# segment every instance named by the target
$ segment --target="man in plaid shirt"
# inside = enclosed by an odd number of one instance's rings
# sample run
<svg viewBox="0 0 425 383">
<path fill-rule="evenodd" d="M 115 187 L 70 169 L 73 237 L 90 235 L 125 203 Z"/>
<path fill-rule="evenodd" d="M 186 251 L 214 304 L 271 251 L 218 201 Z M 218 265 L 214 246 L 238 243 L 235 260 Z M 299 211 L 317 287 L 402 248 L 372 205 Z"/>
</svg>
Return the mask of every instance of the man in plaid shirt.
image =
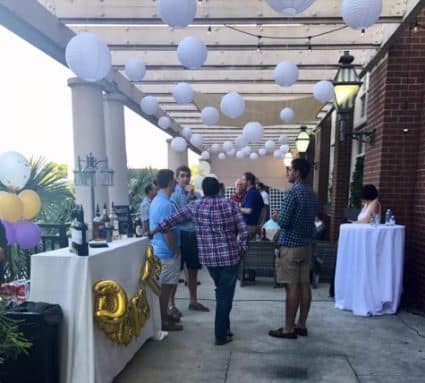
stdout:
<svg viewBox="0 0 425 383">
<path fill-rule="evenodd" d="M 205 197 L 199 200 L 194 200 L 177 212 L 164 219 L 151 233 L 166 232 L 176 225 L 188 220 L 193 220 L 195 226 L 200 262 L 207 267 L 216 287 L 215 341 L 215 345 L 223 345 L 231 341 L 233 335 L 230 331 L 230 318 L 240 259 L 240 251 L 246 251 L 246 243 L 248 234 L 247 227 L 238 207 L 234 202 L 219 196 L 219 183 L 216 178 L 206 177 L 201 184 Z"/>
</svg>

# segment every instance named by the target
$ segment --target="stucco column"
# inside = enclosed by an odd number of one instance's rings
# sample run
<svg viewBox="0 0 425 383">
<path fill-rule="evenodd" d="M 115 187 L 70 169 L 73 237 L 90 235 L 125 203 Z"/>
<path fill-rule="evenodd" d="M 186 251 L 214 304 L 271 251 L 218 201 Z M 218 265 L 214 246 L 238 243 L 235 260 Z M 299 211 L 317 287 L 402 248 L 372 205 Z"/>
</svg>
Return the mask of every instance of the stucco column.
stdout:
<svg viewBox="0 0 425 383">
<path fill-rule="evenodd" d="M 104 120 L 103 103 L 103 90 L 100 84 L 87 82 L 81 80 L 77 78 L 68 79 L 68 85 L 72 91 L 72 102 L 74 153 L 75 164 L 77 167 L 77 158 L 85 159 L 86 155 L 91 153 L 98 161 L 106 159 Z M 76 186 L 76 204 L 82 204 L 85 212 L 85 218 L 86 222 L 91 223 L 93 218 L 90 192 L 90 187 L 86 186 Z M 97 182 L 95 189 L 95 204 L 103 205 L 105 203 L 109 204 L 107 187 L 102 185 Z M 84 161 L 82 165 L 84 168 Z"/>
<path fill-rule="evenodd" d="M 168 168 L 174 171 L 180 166 L 183 165 L 188 165 L 188 155 L 187 148 L 185 151 L 181 152 L 177 152 L 171 149 L 171 139 L 167 139 L 168 159 L 168 163 L 167 161 Z"/>
<path fill-rule="evenodd" d="M 110 168 L 114 170 L 114 183 L 112 187 L 109 187 L 109 201 L 117 205 L 129 205 L 128 188 L 128 182 L 127 159 L 125 134 L 124 107 L 125 98 L 118 94 L 106 94 L 104 98 L 105 137 L 106 147 L 106 152 Z"/>
</svg>

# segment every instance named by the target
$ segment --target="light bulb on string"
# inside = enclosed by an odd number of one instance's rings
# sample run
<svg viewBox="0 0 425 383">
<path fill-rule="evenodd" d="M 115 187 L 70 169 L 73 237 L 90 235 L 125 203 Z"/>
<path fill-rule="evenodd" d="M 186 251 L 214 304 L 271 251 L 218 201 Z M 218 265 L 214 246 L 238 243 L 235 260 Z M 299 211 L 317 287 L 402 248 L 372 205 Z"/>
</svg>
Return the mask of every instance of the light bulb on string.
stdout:
<svg viewBox="0 0 425 383">
<path fill-rule="evenodd" d="M 261 53 L 261 40 L 262 36 L 260 35 L 259 34 L 258 39 L 257 47 L 256 49 L 257 53 Z"/>
<path fill-rule="evenodd" d="M 361 35 L 362 37 L 365 35 L 365 31 L 364 27 L 361 31 Z"/>
</svg>

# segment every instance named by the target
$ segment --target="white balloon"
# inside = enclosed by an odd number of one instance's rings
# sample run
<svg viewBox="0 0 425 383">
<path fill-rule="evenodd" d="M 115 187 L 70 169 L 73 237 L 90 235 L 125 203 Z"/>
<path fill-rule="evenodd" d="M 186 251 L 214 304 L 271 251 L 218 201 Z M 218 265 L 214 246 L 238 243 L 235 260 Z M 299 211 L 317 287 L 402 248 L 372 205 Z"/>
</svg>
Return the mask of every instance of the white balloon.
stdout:
<svg viewBox="0 0 425 383">
<path fill-rule="evenodd" d="M 220 108 L 222 113 L 231 119 L 235 119 L 239 117 L 244 113 L 245 109 L 245 102 L 243 98 L 239 93 L 235 92 L 231 92 L 223 96 L 220 104 Z"/>
<path fill-rule="evenodd" d="M 209 173 L 211 172 L 211 168 L 209 163 L 205 161 L 200 161 L 199 164 L 198 168 L 199 170 L 199 174 L 204 176 Z"/>
<path fill-rule="evenodd" d="M 172 123 L 170 118 L 166 116 L 161 116 L 158 121 L 158 125 L 163 129 L 165 130 L 169 128 L 170 128 Z"/>
<path fill-rule="evenodd" d="M 201 148 L 203 144 L 203 137 L 199 134 L 192 134 L 190 141 L 192 145 L 198 148 Z"/>
<path fill-rule="evenodd" d="M 281 110 L 280 115 L 281 120 L 286 123 L 290 123 L 294 120 L 295 114 L 292 108 L 288 107 L 286 107 Z"/>
<path fill-rule="evenodd" d="M 223 152 L 222 152 L 218 154 L 218 159 L 221 160 L 225 160 L 226 156 Z"/>
<path fill-rule="evenodd" d="M 258 152 L 261 157 L 265 156 L 267 154 L 267 150 L 264 148 L 260 148 Z"/>
<path fill-rule="evenodd" d="M 334 87 L 333 83 L 329 81 L 323 80 L 324 81 L 320 81 L 315 84 L 313 90 L 313 94 L 315 99 L 320 102 L 325 103 L 331 100 L 334 96 Z"/>
<path fill-rule="evenodd" d="M 237 150 L 236 157 L 239 159 L 243 159 L 245 157 L 245 153 L 241 150 L 239 150 L 238 152 Z"/>
<path fill-rule="evenodd" d="M 342 5 L 342 16 L 345 23 L 349 26 L 354 29 L 360 30 L 365 29 L 371 26 L 377 22 L 382 12 L 382 0 L 343 0 Z"/>
<path fill-rule="evenodd" d="M 233 148 L 233 143 L 230 141 L 224 141 L 223 146 L 223 150 L 226 152 L 228 152 L 232 150 Z"/>
<path fill-rule="evenodd" d="M 287 60 L 278 64 L 275 69 L 273 75 L 275 80 L 277 84 L 284 87 L 288 87 L 294 84 L 298 79 L 298 70 L 297 65 L 292 62 Z"/>
<path fill-rule="evenodd" d="M 172 92 L 173 97 L 175 100 L 177 104 L 188 104 L 192 102 L 193 98 L 193 92 L 192 88 L 189 84 L 184 82 L 181 82 L 177 84 L 177 85 L 173 87 Z"/>
<path fill-rule="evenodd" d="M 157 11 L 163 22 L 167 24 L 172 27 L 179 28 L 184 28 L 192 22 L 195 17 L 196 13 L 196 0 L 157 0 Z"/>
<path fill-rule="evenodd" d="M 277 151 L 274 151 L 274 158 L 277 159 L 282 159 L 284 154 L 279 150 L 275 150 Z"/>
<path fill-rule="evenodd" d="M 130 58 L 125 65 L 125 72 L 126 76 L 130 79 L 130 81 L 136 82 L 141 81 L 144 77 L 146 72 L 146 68 L 144 63 L 140 60 L 136 58 Z"/>
<path fill-rule="evenodd" d="M 201 154 L 200 159 L 203 160 L 209 160 L 210 158 L 210 153 L 207 151 L 203 151 Z"/>
<path fill-rule="evenodd" d="M 286 154 L 289 150 L 289 146 L 288 144 L 285 144 L 281 145 L 279 150 L 283 153 Z"/>
<path fill-rule="evenodd" d="M 187 148 L 187 143 L 184 138 L 180 137 L 174 137 L 171 142 L 171 149 L 177 152 L 182 152 L 186 150 Z"/>
<path fill-rule="evenodd" d="M 190 140 L 190 139 L 192 135 L 192 130 L 188 127 L 184 127 L 182 130 L 182 135 L 186 140 Z"/>
<path fill-rule="evenodd" d="M 268 140 L 267 142 L 266 140 L 265 146 L 264 144 L 265 149 L 269 152 L 273 151 L 275 147 L 275 145 L 274 141 L 270 140 Z"/>
<path fill-rule="evenodd" d="M 13 151 L 9 151 L 1 154 L 0 157 L 0 181 L 8 188 L 18 190 L 23 189 L 30 177 L 31 173 L 31 169 L 30 165 L 25 157 L 21 154 L 17 152 Z"/>
<path fill-rule="evenodd" d="M 99 81 L 106 77 L 111 70 L 112 60 L 110 51 L 106 43 L 95 35 L 88 32 L 81 32 L 72 38 L 66 46 L 65 55 L 67 66 L 81 79 L 91 82 Z"/>
<path fill-rule="evenodd" d="M 215 143 L 215 145 L 214 143 L 211 147 L 211 151 L 214 153 L 218 153 L 221 149 L 221 148 L 220 144 Z"/>
<path fill-rule="evenodd" d="M 236 137 L 235 142 L 236 147 L 240 149 L 241 148 L 246 147 L 244 146 L 248 145 L 249 141 L 244 135 L 240 135 Z"/>
<path fill-rule="evenodd" d="M 202 190 L 202 182 L 204 178 L 203 176 L 199 175 L 198 175 L 194 177 L 193 181 L 195 188 L 195 189 L 200 190 Z"/>
<path fill-rule="evenodd" d="M 254 152 L 255 153 L 251 153 L 250 155 L 250 159 L 253 160 L 257 160 L 258 158 L 258 154 Z"/>
<path fill-rule="evenodd" d="M 197 69 L 201 67 L 205 62 L 207 58 L 208 52 L 206 45 L 198 38 L 193 36 L 188 36 L 179 42 L 177 50 L 177 55 L 180 62 L 183 66 L 189 69 Z"/>
<path fill-rule="evenodd" d="M 310 6 L 315 0 L 267 0 L 268 5 L 277 12 L 281 13 L 288 17 L 293 17 L 298 14 L 302 12 Z"/>
<path fill-rule="evenodd" d="M 216 125 L 219 121 L 220 116 L 218 110 L 214 107 L 208 106 L 204 108 L 203 108 L 201 112 L 201 119 L 205 125 Z"/>
<path fill-rule="evenodd" d="M 143 97 L 140 103 L 141 108 L 144 113 L 148 115 L 154 115 L 157 113 L 158 109 L 158 103 L 155 97 L 151 96 L 147 96 Z"/>
<path fill-rule="evenodd" d="M 288 144 L 289 142 L 288 137 L 284 134 L 283 134 L 279 137 L 278 142 L 281 144 Z"/>
<path fill-rule="evenodd" d="M 228 157 L 233 157 L 235 155 L 236 151 L 234 148 L 229 151 L 227 152 L 226 153 Z"/>
<path fill-rule="evenodd" d="M 244 126 L 243 131 L 243 135 L 248 139 L 250 143 L 257 143 L 260 141 L 264 134 L 264 128 L 260 123 L 255 121 L 256 122 L 249 122 Z"/>
<path fill-rule="evenodd" d="M 245 155 L 249 155 L 251 152 L 251 147 L 249 146 L 245 146 L 242 150 L 242 151 Z"/>
</svg>

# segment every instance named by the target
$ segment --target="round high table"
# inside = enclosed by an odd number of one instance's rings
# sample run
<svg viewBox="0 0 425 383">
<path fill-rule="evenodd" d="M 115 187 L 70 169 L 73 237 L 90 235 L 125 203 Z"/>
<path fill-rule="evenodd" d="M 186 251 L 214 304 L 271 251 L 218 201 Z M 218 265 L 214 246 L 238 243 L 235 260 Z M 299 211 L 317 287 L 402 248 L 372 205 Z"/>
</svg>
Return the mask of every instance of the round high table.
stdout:
<svg viewBox="0 0 425 383">
<path fill-rule="evenodd" d="M 373 315 L 392 314 L 396 313 L 399 305 L 402 289 L 403 262 L 404 258 L 405 227 L 400 225 L 381 225 L 373 226 L 369 224 L 343 224 L 340 228 L 335 279 L 335 305 L 337 309 L 351 310 L 354 315 L 365 316 Z"/>
</svg>

